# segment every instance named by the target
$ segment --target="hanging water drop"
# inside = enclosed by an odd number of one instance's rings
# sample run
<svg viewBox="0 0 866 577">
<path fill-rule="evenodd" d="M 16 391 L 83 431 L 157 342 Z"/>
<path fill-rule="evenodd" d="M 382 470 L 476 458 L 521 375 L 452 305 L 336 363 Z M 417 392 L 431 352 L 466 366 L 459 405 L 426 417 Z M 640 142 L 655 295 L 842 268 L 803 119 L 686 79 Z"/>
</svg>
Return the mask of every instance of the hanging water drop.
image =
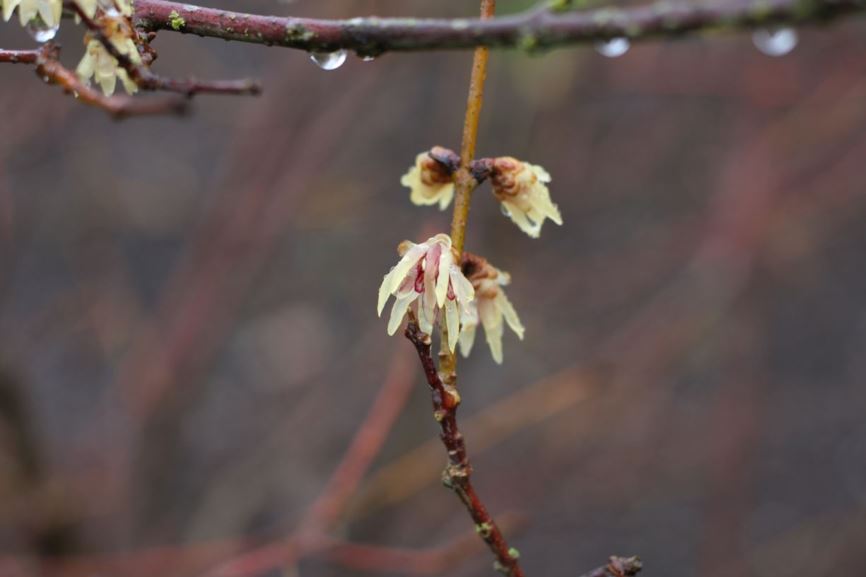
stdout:
<svg viewBox="0 0 866 577">
<path fill-rule="evenodd" d="M 598 42 L 595 45 L 596 51 L 602 55 L 609 58 L 615 58 L 624 55 L 630 48 L 630 41 L 624 37 L 617 37 L 606 41 Z"/>
<path fill-rule="evenodd" d="M 511 213 L 507 207 L 503 204 L 500 204 L 501 213 L 506 217 L 510 218 L 511 217 Z"/>
<path fill-rule="evenodd" d="M 56 35 L 59 29 L 59 23 L 54 26 L 50 26 L 45 23 L 40 16 L 36 16 L 26 24 L 25 29 L 30 36 L 36 41 L 40 43 L 44 43 L 53 39 Z"/>
<path fill-rule="evenodd" d="M 779 28 L 777 29 L 760 29 L 755 31 L 752 36 L 753 42 L 757 49 L 766 55 L 776 57 L 783 56 L 789 53 L 797 46 L 798 40 L 798 35 L 796 30 L 792 28 Z"/>
<path fill-rule="evenodd" d="M 335 70 L 344 64 L 347 58 L 347 53 L 344 49 L 332 52 L 312 52 L 310 55 L 311 60 L 318 66 L 324 70 L 330 71 Z"/>
</svg>

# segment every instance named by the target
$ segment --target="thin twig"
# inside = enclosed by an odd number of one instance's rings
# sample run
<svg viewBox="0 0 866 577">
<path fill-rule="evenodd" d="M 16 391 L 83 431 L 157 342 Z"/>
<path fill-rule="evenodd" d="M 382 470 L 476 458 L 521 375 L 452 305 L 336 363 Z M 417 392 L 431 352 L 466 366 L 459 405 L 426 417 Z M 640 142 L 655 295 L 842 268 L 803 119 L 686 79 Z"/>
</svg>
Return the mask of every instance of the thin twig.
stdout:
<svg viewBox="0 0 866 577">
<path fill-rule="evenodd" d="M 405 334 L 415 347 L 432 393 L 434 416 L 441 426 L 441 439 L 446 448 L 448 456 L 448 464 L 443 473 L 443 483 L 454 491 L 463 503 L 475 523 L 477 533 L 487 544 L 496 559 L 496 568 L 506 575 L 513 577 L 525 577 L 518 561 L 519 554 L 516 549 L 510 548 L 501 531 L 478 496 L 471 481 L 472 468 L 468 456 L 462 434 L 459 429 L 456 417 L 456 412 L 460 402 L 459 394 L 453 386 L 445 384 L 438 374 L 431 352 L 431 344 L 429 336 L 422 333 L 415 320 L 411 319 L 407 326 Z"/>
<path fill-rule="evenodd" d="M 609 561 L 605 566 L 599 567 L 581 576 L 582 577 L 632 577 L 638 574 L 642 568 L 642 564 L 638 557 L 629 557 L 627 558 L 612 556 Z"/>
<path fill-rule="evenodd" d="M 0 63 L 25 64 L 36 64 L 41 50 L 8 50 L 0 49 Z"/>
<path fill-rule="evenodd" d="M 605 8 L 588 11 L 577 11 L 569 8 L 572 2 L 560 0 L 544 7 L 490 20 L 465 18 L 461 19 L 359 18 L 344 20 L 330 20 L 254 15 L 160 0 L 135 0 L 135 23 L 145 31 L 168 30 L 228 40 L 287 47 L 311 51 L 353 50 L 362 55 L 376 55 L 390 51 L 420 51 L 450 49 L 469 49 L 481 46 L 496 48 L 546 49 L 566 45 L 592 42 L 623 36 L 635 41 L 719 29 L 737 30 L 786 24 L 793 25 L 823 22 L 846 15 L 866 10 L 864 0 L 741 0 L 691 3 L 682 0 L 677 3 L 665 0 L 646 6 L 619 9 Z"/>
<path fill-rule="evenodd" d="M 99 22 L 88 16 L 76 2 L 67 2 L 66 6 L 77 15 L 93 35 L 103 46 L 110 55 L 114 57 L 137 86 L 143 90 L 175 92 L 190 97 L 200 93 L 232 95 L 257 95 L 261 93 L 261 86 L 259 82 L 251 79 L 216 81 L 204 81 L 193 78 L 185 79 L 166 78 L 156 74 L 146 65 L 133 62 L 129 56 L 121 52 L 108 37 Z"/>
<path fill-rule="evenodd" d="M 36 74 L 46 82 L 50 84 L 58 85 L 81 102 L 102 109 L 114 117 L 120 119 L 132 116 L 174 114 L 183 114 L 186 110 L 186 103 L 177 97 L 158 99 L 134 99 L 120 96 L 108 97 L 95 90 L 80 80 L 76 74 L 62 65 L 59 60 L 60 51 L 58 46 L 50 42 L 35 50 L 0 50 L 0 62 L 35 65 Z"/>
</svg>

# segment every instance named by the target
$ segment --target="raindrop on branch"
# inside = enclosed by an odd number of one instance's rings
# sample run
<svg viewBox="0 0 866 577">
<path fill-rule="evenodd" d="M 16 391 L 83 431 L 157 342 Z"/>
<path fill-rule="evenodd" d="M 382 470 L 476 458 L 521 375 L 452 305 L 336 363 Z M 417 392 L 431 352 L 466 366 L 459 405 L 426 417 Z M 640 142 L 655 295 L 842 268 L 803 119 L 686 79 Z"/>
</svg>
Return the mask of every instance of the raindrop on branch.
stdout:
<svg viewBox="0 0 866 577">
<path fill-rule="evenodd" d="M 310 55 L 311 60 L 322 69 L 328 71 L 335 70 L 344 64 L 347 58 L 347 53 L 344 49 L 332 52 L 312 52 Z"/>
<path fill-rule="evenodd" d="M 753 42 L 757 49 L 766 55 L 776 57 L 785 55 L 789 53 L 797 46 L 798 40 L 798 35 L 796 30 L 792 28 L 779 28 L 777 29 L 760 29 L 755 31 L 752 36 Z"/>
<path fill-rule="evenodd" d="M 47 25 L 40 16 L 36 16 L 26 24 L 25 29 L 30 36 L 37 42 L 44 43 L 53 39 L 56 35 L 59 29 L 59 24 L 52 27 Z"/>
<path fill-rule="evenodd" d="M 598 42 L 595 44 L 595 48 L 598 53 L 609 58 L 615 58 L 624 55 L 630 48 L 630 41 L 624 37 L 617 37 L 606 41 Z"/>
</svg>

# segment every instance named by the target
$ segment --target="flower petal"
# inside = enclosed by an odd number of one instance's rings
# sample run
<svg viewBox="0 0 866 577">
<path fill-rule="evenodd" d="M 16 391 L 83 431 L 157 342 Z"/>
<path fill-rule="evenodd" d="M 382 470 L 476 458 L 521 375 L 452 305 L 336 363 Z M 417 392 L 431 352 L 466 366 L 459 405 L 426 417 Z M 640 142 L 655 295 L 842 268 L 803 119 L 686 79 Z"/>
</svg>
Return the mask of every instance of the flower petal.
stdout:
<svg viewBox="0 0 866 577">
<path fill-rule="evenodd" d="M 387 330 L 388 335 L 393 335 L 401 325 L 404 317 L 405 317 L 409 306 L 417 297 L 417 293 L 413 293 L 406 297 L 396 299 L 392 308 L 391 314 L 388 325 Z"/>
<path fill-rule="evenodd" d="M 448 336 L 448 345 L 451 352 L 453 353 L 457 344 L 460 333 L 460 328 L 459 313 L 457 305 L 454 300 L 448 300 L 445 305 L 446 321 Z"/>
<path fill-rule="evenodd" d="M 460 268 L 456 265 L 452 263 L 449 273 L 452 288 L 455 294 L 456 299 L 464 308 L 475 299 L 475 291 L 472 284 L 463 274 Z"/>
<path fill-rule="evenodd" d="M 491 303 L 486 301 L 479 302 L 479 315 L 485 331 L 485 336 L 493 358 L 497 364 L 501 364 L 503 360 L 502 341 L 503 330 L 502 315 L 500 311 Z"/>
<path fill-rule="evenodd" d="M 473 347 L 476 333 L 477 325 L 468 325 L 463 328 L 460 334 L 459 341 L 461 354 L 464 358 L 469 356 Z"/>
<path fill-rule="evenodd" d="M 520 321 L 518 316 L 512 304 L 507 297 L 504 292 L 500 290 L 497 295 L 494 302 L 497 307 L 502 313 L 509 326 L 517 335 L 522 340 L 523 340 L 525 329 Z"/>
<path fill-rule="evenodd" d="M 437 276 L 435 289 L 437 305 L 441 307 L 444 305 L 447 297 L 450 277 L 450 270 L 452 265 L 453 257 L 450 250 L 441 250 L 437 265 Z"/>
</svg>

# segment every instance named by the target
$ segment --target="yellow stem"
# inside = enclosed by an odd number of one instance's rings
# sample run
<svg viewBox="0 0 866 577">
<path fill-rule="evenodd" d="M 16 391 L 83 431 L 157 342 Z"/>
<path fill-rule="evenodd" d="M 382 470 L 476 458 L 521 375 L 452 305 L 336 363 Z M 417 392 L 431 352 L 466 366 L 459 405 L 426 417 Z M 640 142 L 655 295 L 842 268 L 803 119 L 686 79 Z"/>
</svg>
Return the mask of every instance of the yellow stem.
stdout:
<svg viewBox="0 0 866 577">
<path fill-rule="evenodd" d="M 475 155 L 480 115 L 482 107 L 489 54 L 488 48 L 480 47 L 475 49 L 461 145 L 461 165 L 455 176 L 455 199 L 451 230 L 451 237 L 458 259 L 462 257 L 472 194 L 478 184 L 470 172 L 469 167 Z M 445 382 L 453 386 L 456 379 L 456 356 L 447 349 L 447 331 L 442 324 L 442 345 L 440 355 L 440 371 Z M 481 0 L 481 19 L 490 19 L 495 15 L 496 0 Z"/>
</svg>

